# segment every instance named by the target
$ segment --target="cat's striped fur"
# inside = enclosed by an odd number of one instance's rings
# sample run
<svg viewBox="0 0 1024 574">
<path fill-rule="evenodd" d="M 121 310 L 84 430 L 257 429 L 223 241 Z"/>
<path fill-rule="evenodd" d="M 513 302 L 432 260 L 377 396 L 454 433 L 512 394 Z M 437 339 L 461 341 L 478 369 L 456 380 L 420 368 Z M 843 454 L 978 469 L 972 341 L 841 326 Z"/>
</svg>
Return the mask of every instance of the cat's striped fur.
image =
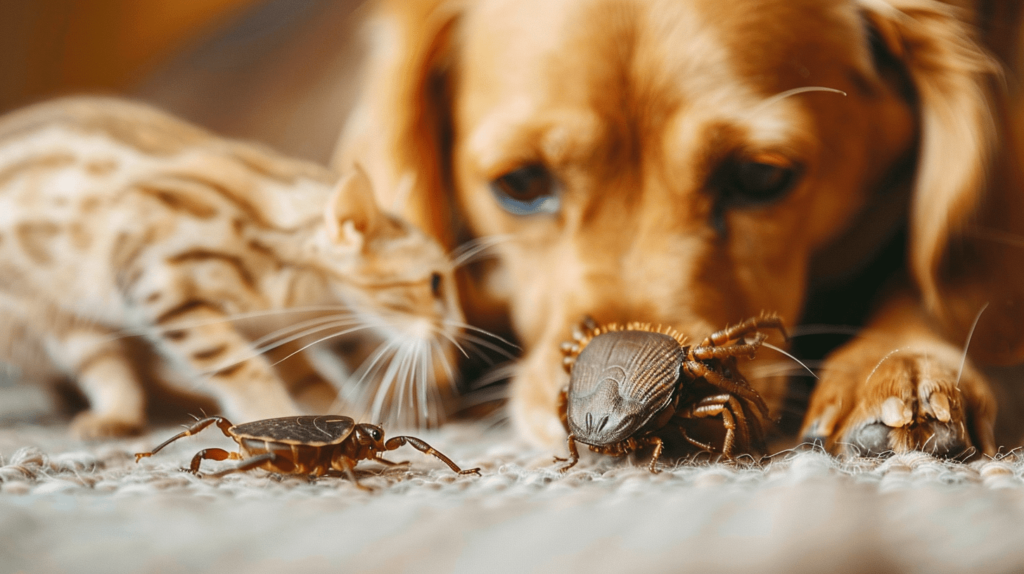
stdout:
<svg viewBox="0 0 1024 574">
<path fill-rule="evenodd" d="M 145 424 L 144 380 L 158 373 L 141 371 L 125 336 L 136 335 L 158 352 L 160 368 L 193 390 L 211 395 L 234 421 L 298 414 L 300 409 L 281 376 L 313 373 L 300 355 L 284 362 L 280 371 L 259 350 L 293 338 L 292 345 L 346 331 L 383 335 L 384 342 L 369 375 L 390 387 L 363 396 L 367 407 L 372 401 L 380 418 L 385 405 L 413 404 L 418 415 L 427 415 L 442 379 L 450 378 L 451 346 L 461 321 L 450 264 L 441 248 L 413 227 L 377 209 L 367 179 L 357 172 L 335 185 L 336 177 L 323 167 L 282 157 L 258 146 L 219 138 L 149 107 L 114 99 L 76 97 L 37 105 L 0 118 L 0 357 L 21 367 L 26 379 L 70 378 L 81 388 L 91 407 L 74 421 L 78 433 L 89 438 L 135 432 Z"/>
</svg>

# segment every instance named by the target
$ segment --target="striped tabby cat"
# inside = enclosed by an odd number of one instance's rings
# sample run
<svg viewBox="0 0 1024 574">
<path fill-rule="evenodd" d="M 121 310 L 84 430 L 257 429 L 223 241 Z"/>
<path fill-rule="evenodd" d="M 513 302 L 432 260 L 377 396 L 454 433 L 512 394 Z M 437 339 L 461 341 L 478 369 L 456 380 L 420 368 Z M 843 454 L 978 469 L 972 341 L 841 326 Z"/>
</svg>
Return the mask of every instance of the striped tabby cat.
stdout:
<svg viewBox="0 0 1024 574">
<path fill-rule="evenodd" d="M 411 405 L 422 424 L 451 377 L 452 346 L 462 324 L 450 264 L 442 248 L 409 225 L 377 209 L 367 179 L 358 171 L 335 186 L 333 173 L 315 165 L 282 157 L 258 146 L 222 139 L 140 104 L 101 98 L 72 98 L 32 106 L 0 119 L 0 358 L 21 368 L 24 378 L 35 380 L 62 378 L 74 381 L 90 403 L 72 425 L 82 437 L 116 436 L 139 431 L 145 423 L 145 381 L 169 379 L 215 399 L 228 417 L 238 422 L 301 413 L 285 381 L 316 374 L 301 354 L 282 363 L 279 371 L 262 351 L 284 345 L 298 348 L 312 338 L 375 333 L 385 340 L 361 373 L 377 379 L 377 390 L 361 396 L 379 418 L 388 405 Z M 148 368 L 132 350 L 140 339 L 158 360 Z M 314 394 L 313 409 L 325 411 L 334 397 Z"/>
</svg>

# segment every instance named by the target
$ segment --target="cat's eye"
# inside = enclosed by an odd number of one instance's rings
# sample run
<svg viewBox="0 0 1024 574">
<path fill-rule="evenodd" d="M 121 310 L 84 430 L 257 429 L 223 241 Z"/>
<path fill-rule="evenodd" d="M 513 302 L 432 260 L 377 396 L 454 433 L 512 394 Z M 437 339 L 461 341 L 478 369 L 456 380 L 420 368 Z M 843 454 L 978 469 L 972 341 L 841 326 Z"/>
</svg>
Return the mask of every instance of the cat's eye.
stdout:
<svg viewBox="0 0 1024 574">
<path fill-rule="evenodd" d="M 442 278 L 441 273 L 435 272 L 431 274 L 430 283 L 431 290 L 432 294 L 436 297 L 440 296 L 441 290 Z"/>
<path fill-rule="evenodd" d="M 721 180 L 721 191 L 724 195 L 723 199 L 731 206 L 743 207 L 764 205 L 780 199 L 794 188 L 800 174 L 799 166 L 781 154 L 768 153 L 757 155 L 748 159 L 743 159 L 727 162 Z"/>
<path fill-rule="evenodd" d="M 489 185 L 499 205 L 506 211 L 514 215 L 525 216 L 541 213 L 557 213 L 561 207 L 557 181 L 547 168 L 539 164 L 531 164 L 508 172 L 493 180 Z"/>
</svg>

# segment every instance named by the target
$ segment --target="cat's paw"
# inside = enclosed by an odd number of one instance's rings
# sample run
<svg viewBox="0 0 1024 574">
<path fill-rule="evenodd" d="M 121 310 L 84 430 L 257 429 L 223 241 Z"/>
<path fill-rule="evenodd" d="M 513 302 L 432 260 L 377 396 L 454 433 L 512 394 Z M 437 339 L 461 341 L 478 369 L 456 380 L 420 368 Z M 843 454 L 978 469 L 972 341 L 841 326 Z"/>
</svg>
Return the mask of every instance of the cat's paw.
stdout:
<svg viewBox="0 0 1024 574">
<path fill-rule="evenodd" d="M 992 455 L 995 450 L 993 431 L 996 407 L 988 382 L 968 364 L 961 369 L 961 358 L 955 348 L 939 349 L 895 349 L 883 354 L 878 348 L 866 345 L 860 350 L 854 342 L 836 358 L 829 361 L 812 399 L 802 432 L 804 441 L 821 441 L 834 452 L 850 455 L 876 455 L 889 452 L 924 451 L 938 456 L 955 457 L 979 452 Z"/>
<path fill-rule="evenodd" d="M 140 434 L 144 426 L 144 422 L 138 419 L 113 413 L 97 413 L 93 411 L 84 411 L 76 416 L 71 424 L 72 435 L 81 440 L 94 440 L 116 438 Z"/>
</svg>

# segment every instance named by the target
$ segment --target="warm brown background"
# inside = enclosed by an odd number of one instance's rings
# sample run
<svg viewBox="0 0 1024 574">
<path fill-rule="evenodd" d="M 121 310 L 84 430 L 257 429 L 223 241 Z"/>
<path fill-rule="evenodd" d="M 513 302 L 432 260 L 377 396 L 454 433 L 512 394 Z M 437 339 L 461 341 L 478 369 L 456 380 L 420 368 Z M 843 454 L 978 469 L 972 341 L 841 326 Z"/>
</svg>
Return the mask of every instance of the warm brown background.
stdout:
<svg viewBox="0 0 1024 574">
<path fill-rule="evenodd" d="M 287 152 L 325 162 L 353 97 L 361 51 L 356 32 L 361 0 L 0 0 L 0 112 L 42 99 L 68 93 L 120 93 L 144 99 L 227 135 L 264 140 Z"/>
</svg>

